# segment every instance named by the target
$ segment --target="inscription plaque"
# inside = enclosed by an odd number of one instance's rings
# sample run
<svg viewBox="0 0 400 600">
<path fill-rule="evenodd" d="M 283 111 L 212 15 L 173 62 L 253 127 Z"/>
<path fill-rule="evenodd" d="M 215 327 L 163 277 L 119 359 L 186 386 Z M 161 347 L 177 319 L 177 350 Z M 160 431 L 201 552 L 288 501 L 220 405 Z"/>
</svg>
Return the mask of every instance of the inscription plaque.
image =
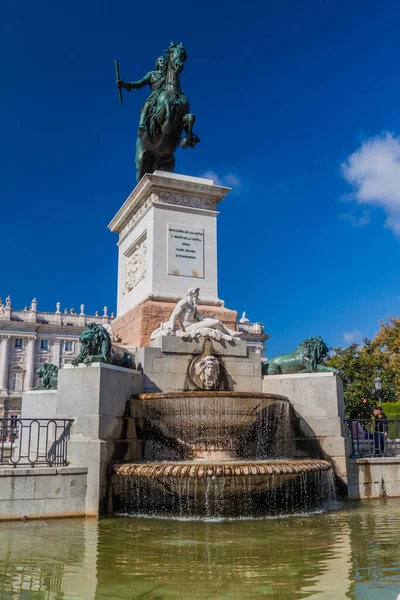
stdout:
<svg viewBox="0 0 400 600">
<path fill-rule="evenodd" d="M 204 229 L 187 227 L 183 225 L 168 224 L 168 274 L 182 276 L 204 278 Z"/>
</svg>

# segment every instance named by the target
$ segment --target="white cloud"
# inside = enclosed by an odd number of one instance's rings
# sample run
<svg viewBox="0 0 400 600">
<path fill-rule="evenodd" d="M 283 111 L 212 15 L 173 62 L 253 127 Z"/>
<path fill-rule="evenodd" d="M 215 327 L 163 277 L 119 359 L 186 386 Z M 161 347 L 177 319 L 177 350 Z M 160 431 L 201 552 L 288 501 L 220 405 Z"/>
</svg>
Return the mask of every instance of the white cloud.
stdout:
<svg viewBox="0 0 400 600">
<path fill-rule="evenodd" d="M 357 150 L 347 158 L 341 166 L 343 175 L 347 182 L 354 186 L 352 197 L 359 205 L 370 205 L 379 207 L 387 214 L 386 226 L 392 229 L 400 237 L 400 137 L 395 137 L 390 133 L 385 132 L 378 136 L 365 140 Z M 365 224 L 369 213 L 365 213 L 361 219 Z M 350 222 L 352 221 L 350 214 Z"/>
<path fill-rule="evenodd" d="M 241 187 L 242 183 L 239 177 L 233 173 L 229 173 L 222 176 L 218 176 L 214 171 L 210 170 L 199 176 L 201 177 L 213 180 L 214 184 L 222 186 L 232 187 L 237 189 Z"/>
<path fill-rule="evenodd" d="M 238 176 L 234 174 L 228 174 L 223 177 L 223 180 L 227 186 L 237 188 L 241 186 L 241 182 Z"/>
<path fill-rule="evenodd" d="M 346 343 L 351 344 L 355 343 L 360 344 L 362 344 L 364 337 L 362 333 L 358 330 L 354 330 L 352 331 L 346 332 L 343 334 L 343 338 Z"/>
</svg>

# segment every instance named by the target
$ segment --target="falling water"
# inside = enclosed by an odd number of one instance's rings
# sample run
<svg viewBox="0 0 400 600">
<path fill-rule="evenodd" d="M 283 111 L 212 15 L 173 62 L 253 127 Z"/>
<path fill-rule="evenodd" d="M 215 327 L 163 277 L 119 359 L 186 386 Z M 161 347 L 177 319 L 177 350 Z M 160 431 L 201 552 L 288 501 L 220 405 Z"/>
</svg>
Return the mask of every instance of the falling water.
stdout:
<svg viewBox="0 0 400 600">
<path fill-rule="evenodd" d="M 334 482 L 331 470 L 303 474 L 298 478 L 292 479 L 281 485 L 255 494 L 249 477 L 220 478 L 207 478 L 197 481 L 194 489 L 188 478 L 181 478 L 176 483 L 175 493 L 171 493 L 171 482 L 167 478 L 158 478 L 156 483 L 144 477 L 120 476 L 122 493 L 116 509 L 117 514 L 159 517 L 167 515 L 178 518 L 252 518 L 316 512 L 328 507 L 335 498 Z M 230 494 L 225 494 L 228 487 Z"/>
<path fill-rule="evenodd" d="M 141 415 L 157 432 L 170 440 L 174 440 L 175 444 L 192 459 L 211 460 L 219 457 L 211 455 L 216 452 L 225 453 L 225 458 L 270 457 L 277 458 L 291 455 L 289 444 L 291 437 L 291 425 L 289 417 L 290 405 L 286 398 L 265 394 L 203 393 L 188 392 L 177 394 L 144 394 L 138 408 Z"/>
<path fill-rule="evenodd" d="M 334 482 L 331 466 L 325 460 L 291 460 L 293 435 L 290 415 L 291 405 L 286 398 L 271 394 L 249 394 L 230 392 L 181 392 L 173 394 L 143 394 L 135 405 L 135 415 L 143 424 L 143 459 L 150 461 L 116 465 L 114 469 L 119 485 L 114 501 L 116 511 L 124 514 L 158 516 L 167 515 L 182 518 L 211 518 L 275 516 L 319 510 L 335 497 Z"/>
</svg>

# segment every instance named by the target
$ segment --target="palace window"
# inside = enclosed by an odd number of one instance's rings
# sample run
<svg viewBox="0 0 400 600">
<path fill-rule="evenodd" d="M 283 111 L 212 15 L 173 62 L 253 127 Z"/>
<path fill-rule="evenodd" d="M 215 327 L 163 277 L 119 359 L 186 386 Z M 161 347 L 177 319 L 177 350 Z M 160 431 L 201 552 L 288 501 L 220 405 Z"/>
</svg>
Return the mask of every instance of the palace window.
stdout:
<svg viewBox="0 0 400 600">
<path fill-rule="evenodd" d="M 44 339 L 40 340 L 40 349 L 43 350 L 49 350 L 49 340 L 42 340 Z"/>
<path fill-rule="evenodd" d="M 23 342 L 22 338 L 15 338 L 14 344 L 14 348 L 17 349 L 22 349 L 23 347 Z"/>
<path fill-rule="evenodd" d="M 73 349 L 73 342 L 71 341 L 65 341 L 64 343 L 64 347 L 66 352 L 71 352 Z"/>
<path fill-rule="evenodd" d="M 23 389 L 23 372 L 19 370 L 17 371 L 13 371 L 11 374 L 11 386 L 10 386 L 12 391 L 22 391 Z"/>
</svg>

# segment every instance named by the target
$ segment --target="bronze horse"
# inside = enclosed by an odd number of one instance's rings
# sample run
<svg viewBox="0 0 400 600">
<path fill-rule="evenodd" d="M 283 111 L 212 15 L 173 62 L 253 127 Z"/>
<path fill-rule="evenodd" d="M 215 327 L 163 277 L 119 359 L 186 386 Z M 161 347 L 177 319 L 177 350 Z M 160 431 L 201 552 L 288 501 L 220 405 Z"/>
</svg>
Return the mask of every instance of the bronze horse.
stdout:
<svg viewBox="0 0 400 600">
<path fill-rule="evenodd" d="M 147 173 L 152 173 L 156 170 L 172 172 L 175 165 L 174 153 L 179 145 L 183 148 L 194 147 L 200 140 L 193 132 L 195 116 L 189 112 L 189 102 L 180 87 L 180 76 L 187 58 L 187 53 L 181 44 L 171 43 L 164 56 L 157 60 L 157 71 L 150 72 L 140 81 L 129 83 L 117 81 L 118 85 L 128 90 L 137 89 L 149 84 L 153 90 L 143 108 L 142 117 L 139 129 L 139 136 L 137 140 L 135 161 L 138 181 Z M 182 139 L 182 131 L 185 135 Z"/>
</svg>

